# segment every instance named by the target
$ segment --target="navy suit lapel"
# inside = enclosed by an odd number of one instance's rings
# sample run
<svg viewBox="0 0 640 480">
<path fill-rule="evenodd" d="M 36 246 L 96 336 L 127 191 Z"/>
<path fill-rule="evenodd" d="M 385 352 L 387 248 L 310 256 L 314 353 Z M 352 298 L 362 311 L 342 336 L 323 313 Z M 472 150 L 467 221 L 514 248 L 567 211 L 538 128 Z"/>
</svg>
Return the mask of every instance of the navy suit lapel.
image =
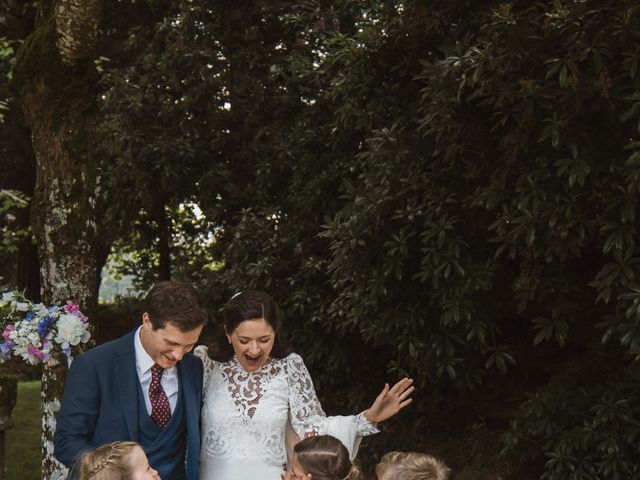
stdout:
<svg viewBox="0 0 640 480">
<path fill-rule="evenodd" d="M 134 343 L 134 335 L 137 330 L 123 338 L 121 345 L 114 360 L 115 373 L 120 393 L 120 397 L 130 438 L 134 441 L 138 441 L 138 389 L 140 388 L 136 365 Z"/>
<path fill-rule="evenodd" d="M 200 406 L 196 394 L 200 387 L 195 385 L 193 376 L 186 366 L 184 361 L 182 361 L 177 364 L 179 377 L 179 387 L 182 391 L 186 411 L 187 425 L 188 431 L 191 435 L 192 432 L 199 432 L 198 425 L 200 413 Z"/>
<path fill-rule="evenodd" d="M 197 392 L 201 392 L 201 380 L 200 385 L 196 385 L 197 375 L 193 375 L 193 368 L 188 368 L 188 363 L 193 358 L 184 358 L 178 364 L 179 387 L 181 391 L 184 402 L 187 432 L 187 459 L 186 472 L 188 480 L 197 480 L 199 476 L 200 434 L 200 421 L 201 407 L 200 403 L 201 397 Z"/>
</svg>

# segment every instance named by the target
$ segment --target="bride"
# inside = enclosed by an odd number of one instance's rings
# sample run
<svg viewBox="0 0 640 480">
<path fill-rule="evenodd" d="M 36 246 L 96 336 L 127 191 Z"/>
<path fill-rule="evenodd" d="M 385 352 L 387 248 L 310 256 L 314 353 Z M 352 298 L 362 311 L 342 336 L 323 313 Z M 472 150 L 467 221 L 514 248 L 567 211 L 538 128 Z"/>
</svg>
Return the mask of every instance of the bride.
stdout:
<svg viewBox="0 0 640 480">
<path fill-rule="evenodd" d="M 223 310 L 226 341 L 218 352 L 210 352 L 202 345 L 195 352 L 204 364 L 204 402 L 202 410 L 202 430 L 200 478 L 204 480 L 280 480 L 294 444 L 303 437 L 316 434 L 329 434 L 341 440 L 347 447 L 352 457 L 356 455 L 361 437 L 378 432 L 376 425 L 394 415 L 412 401 L 409 397 L 413 390 L 411 379 L 403 379 L 390 388 L 387 384 L 369 409 L 357 415 L 326 417 L 316 395 L 312 381 L 301 357 L 294 353 L 287 354 L 279 336 L 277 307 L 270 295 L 257 291 L 247 291 L 234 296 Z"/>
</svg>

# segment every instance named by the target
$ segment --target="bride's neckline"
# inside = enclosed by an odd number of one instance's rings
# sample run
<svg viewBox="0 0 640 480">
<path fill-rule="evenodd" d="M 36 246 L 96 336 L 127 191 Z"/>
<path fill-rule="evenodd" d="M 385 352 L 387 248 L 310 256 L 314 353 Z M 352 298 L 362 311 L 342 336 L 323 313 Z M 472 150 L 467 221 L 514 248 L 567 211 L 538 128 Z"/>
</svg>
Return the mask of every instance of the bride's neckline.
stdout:
<svg viewBox="0 0 640 480">
<path fill-rule="evenodd" d="M 269 356 L 265 363 L 259 368 L 252 372 L 249 371 L 244 368 L 238 359 L 235 353 L 229 362 L 231 367 L 236 367 L 244 373 L 248 375 L 253 375 L 265 373 L 264 371 L 269 367 L 271 367 L 274 361 L 273 357 Z"/>
</svg>

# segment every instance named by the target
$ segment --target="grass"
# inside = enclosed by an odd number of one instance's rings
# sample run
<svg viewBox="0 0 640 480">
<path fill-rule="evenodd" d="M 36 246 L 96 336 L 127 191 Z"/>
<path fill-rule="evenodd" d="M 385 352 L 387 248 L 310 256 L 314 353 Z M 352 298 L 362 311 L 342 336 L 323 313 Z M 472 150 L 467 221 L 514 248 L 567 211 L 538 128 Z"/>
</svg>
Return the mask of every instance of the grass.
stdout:
<svg viewBox="0 0 640 480">
<path fill-rule="evenodd" d="M 14 427 L 6 432 L 5 443 L 6 447 L 5 458 L 7 469 L 5 479 L 10 480 L 39 480 L 41 476 L 41 441 L 40 437 L 41 427 L 40 402 L 40 381 L 29 381 L 27 382 L 19 382 L 17 404 L 12 413 L 12 418 L 15 423 Z"/>
</svg>

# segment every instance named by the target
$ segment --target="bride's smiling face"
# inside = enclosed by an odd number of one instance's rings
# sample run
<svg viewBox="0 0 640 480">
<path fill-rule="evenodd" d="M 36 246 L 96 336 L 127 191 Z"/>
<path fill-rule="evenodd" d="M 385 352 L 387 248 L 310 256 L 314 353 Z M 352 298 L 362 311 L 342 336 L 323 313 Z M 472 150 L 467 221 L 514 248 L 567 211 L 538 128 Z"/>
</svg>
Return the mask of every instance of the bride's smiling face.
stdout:
<svg viewBox="0 0 640 480">
<path fill-rule="evenodd" d="M 267 361 L 273 347 L 275 338 L 275 332 L 271 325 L 263 318 L 242 321 L 231 333 L 225 332 L 228 339 L 232 346 L 240 364 L 243 368 L 249 372 L 253 372 L 261 368 Z"/>
</svg>

